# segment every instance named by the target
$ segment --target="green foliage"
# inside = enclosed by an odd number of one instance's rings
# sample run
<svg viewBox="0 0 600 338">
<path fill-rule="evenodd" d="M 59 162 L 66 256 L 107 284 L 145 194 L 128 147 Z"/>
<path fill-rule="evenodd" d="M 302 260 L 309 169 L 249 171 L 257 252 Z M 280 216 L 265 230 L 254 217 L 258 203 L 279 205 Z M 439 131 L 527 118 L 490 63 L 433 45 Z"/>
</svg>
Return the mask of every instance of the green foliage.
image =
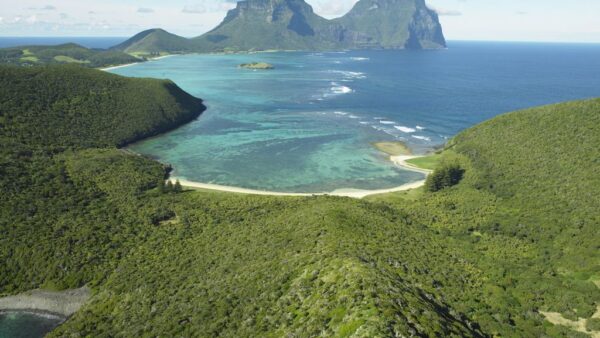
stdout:
<svg viewBox="0 0 600 338">
<path fill-rule="evenodd" d="M 187 121 L 198 103 L 165 81 L 131 80 L 74 66 L 30 69 L 0 66 L 0 286 L 1 295 L 39 287 L 62 289 L 89 284 L 96 292 L 91 302 L 53 332 L 50 336 L 237 336 L 241 337 L 320 336 L 539 337 L 579 336 L 569 328 L 545 322 L 539 311 L 561 312 L 565 318 L 591 318 L 600 302 L 597 286 L 593 282 L 600 274 L 598 259 L 599 193 L 600 100 L 574 102 L 505 115 L 459 134 L 440 156 L 440 169 L 457 165 L 465 171 L 463 179 L 451 188 L 432 193 L 379 196 L 368 201 L 329 197 L 290 198 L 187 191 L 166 194 L 164 190 L 179 190 L 177 183 L 164 187 L 165 167 L 151 160 L 114 147 Z M 587 320 L 594 330 L 598 321 Z"/>
<path fill-rule="evenodd" d="M 157 162 L 114 149 L 99 149 L 94 147 L 112 147 L 173 127 L 197 116 L 203 109 L 200 100 L 191 97 L 172 84 L 165 81 L 128 79 L 75 66 L 59 66 L 28 68 L 1 66 L 0 74 L 0 214 L 0 294 L 17 292 L 42 286 L 61 289 L 99 283 L 143 233 L 144 225 L 152 225 L 159 208 L 148 206 L 142 202 L 150 190 L 164 180 L 165 168 Z"/>
<path fill-rule="evenodd" d="M 182 53 L 190 51 L 190 43 L 188 39 L 169 33 L 161 29 L 151 29 L 139 33 L 126 41 L 118 45 L 111 48 L 111 50 L 119 50 L 127 53 L 152 56 L 159 56 L 163 53 Z"/>
<path fill-rule="evenodd" d="M 451 187 L 457 184 L 462 180 L 464 173 L 464 169 L 461 168 L 459 164 L 447 164 L 442 166 L 438 167 L 427 177 L 425 185 L 425 189 L 430 192 L 436 192 L 446 188 Z"/>
<path fill-rule="evenodd" d="M 15 142 L 35 147 L 61 148 L 76 147 L 102 147 L 122 145 L 172 129 L 197 117 L 205 109 L 201 100 L 194 98 L 177 87 L 173 82 L 166 80 L 130 79 L 107 73 L 74 66 L 20 67 L 0 66 L 0 110 L 4 121 L 1 137 L 11 138 Z"/>
<path fill-rule="evenodd" d="M 482 270 L 486 288 L 483 293 L 470 300 L 466 297 L 451 306 L 456 309 L 463 309 L 470 318 L 477 319 L 486 333 L 535 337 L 543 335 L 558 336 L 554 327 L 541 326 L 542 320 L 531 314 L 538 310 L 558 312 L 569 318 L 591 318 L 600 300 L 598 289 L 591 281 L 600 269 L 598 258 L 598 234 L 600 195 L 596 193 L 600 183 L 598 169 L 600 150 L 595 145 L 600 142 L 600 100 L 595 99 L 549 106 L 503 115 L 463 132 L 450 142 L 448 149 L 442 155 L 442 166 L 457 160 L 466 171 L 462 182 L 451 189 L 445 189 L 435 194 L 425 194 L 417 203 L 393 202 L 411 215 L 414 221 L 446 234 L 448 242 L 461 249 L 461 256 Z"/>
<path fill-rule="evenodd" d="M 591 318 L 587 320 L 586 325 L 586 330 L 589 331 L 595 331 L 600 332 L 600 318 Z"/>
<path fill-rule="evenodd" d="M 13 47 L 0 49 L 0 64 L 27 65 L 40 65 L 55 64 L 74 63 L 95 68 L 139 62 L 143 60 L 121 52 L 89 49 L 79 45 L 70 43 L 56 46 L 33 46 Z"/>
<path fill-rule="evenodd" d="M 422 157 L 418 157 L 413 159 L 410 159 L 406 161 L 407 163 L 423 169 L 433 170 L 438 166 L 441 156 L 440 154 L 436 153 L 437 154 L 433 154 Z"/>
<path fill-rule="evenodd" d="M 449 337 L 483 336 L 475 324 L 447 306 L 436 286 L 448 279 L 468 288 L 462 281 L 471 279 L 478 272 L 462 270 L 463 264 L 451 254 L 441 252 L 431 255 L 435 247 L 445 248 L 442 237 L 436 238 L 406 223 L 406 215 L 388 208 L 354 200 L 324 197 L 314 198 L 283 198 L 188 192 L 164 195 L 162 200 L 153 203 L 172 206 L 179 219 L 155 228 L 144 244 L 138 246 L 124 258 L 93 301 L 55 332 L 54 336 L 82 335 L 165 336 L 196 336 L 277 337 L 289 335 L 302 336 L 359 336 L 364 337 L 409 335 Z"/>
</svg>

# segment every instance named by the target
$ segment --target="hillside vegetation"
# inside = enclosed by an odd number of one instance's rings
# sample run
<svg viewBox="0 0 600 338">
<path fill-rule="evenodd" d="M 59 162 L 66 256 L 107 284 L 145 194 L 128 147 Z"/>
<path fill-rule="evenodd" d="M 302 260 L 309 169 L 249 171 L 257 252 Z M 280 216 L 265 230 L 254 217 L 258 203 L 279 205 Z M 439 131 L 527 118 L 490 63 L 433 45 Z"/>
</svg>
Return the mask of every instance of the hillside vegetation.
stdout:
<svg viewBox="0 0 600 338">
<path fill-rule="evenodd" d="M 146 79 L 131 79 L 75 66 L 21 67 L 0 65 L 0 191 L 0 293 L 10 293 L 42 286 L 62 288 L 75 286 L 101 279 L 112 269 L 116 259 L 126 251 L 122 244 L 136 234 L 140 222 L 124 211 L 133 206 L 140 192 L 163 183 L 165 170 L 162 165 L 142 157 L 127 155 L 114 147 L 172 128 L 195 118 L 203 111 L 202 101 L 188 95 L 171 82 Z"/>
<path fill-rule="evenodd" d="M 63 64 L 78 64 L 87 67 L 97 68 L 140 62 L 144 60 L 119 51 L 110 51 L 91 49 L 72 43 L 54 46 L 31 46 L 13 47 L 0 49 L 0 64 L 25 65 L 29 66 L 36 65 Z"/>
<path fill-rule="evenodd" d="M 586 336 L 563 326 L 550 325 L 541 312 L 556 312 L 569 319 L 591 318 L 600 302 L 600 294 L 594 282 L 600 279 L 598 224 L 599 151 L 600 100 L 574 102 L 504 115 L 459 134 L 438 158 L 439 168 L 458 167 L 465 173 L 457 184 L 404 199 L 398 194 L 379 196 L 367 201 L 329 197 L 291 198 L 190 191 L 175 193 L 161 189 L 166 168 L 154 161 L 117 150 L 115 146 L 144 136 L 147 125 L 119 127 L 122 121 L 136 118 L 138 110 L 156 111 L 163 99 L 146 103 L 133 99 L 127 110 L 101 109 L 106 118 L 91 118 L 76 99 L 56 110 L 26 109 L 40 89 L 33 85 L 7 91 L 4 87 L 33 82 L 30 69 L 2 68 L 0 93 L 2 133 L 0 255 L 0 293 L 11 294 L 37 287 L 62 289 L 90 285 L 95 293 L 92 301 L 56 330 L 50 336 L 218 336 L 229 337 L 334 336 L 338 337 L 417 336 L 448 337 L 470 336 L 537 337 Z M 113 81 L 147 86 L 151 80 L 131 80 L 76 67 L 39 68 L 37 77 L 66 77 L 82 71 L 78 87 L 113 90 Z M 172 114 L 185 116 L 197 102 L 174 87 Z M 52 107 L 62 96 L 61 86 L 48 86 L 42 107 Z M 96 107 L 111 107 L 112 96 L 97 97 Z M 36 117 L 54 125 L 49 129 L 33 122 Z M 169 83 L 155 81 L 161 93 Z M 71 110 L 68 120 L 56 112 Z M 161 114 L 148 114 L 155 121 Z"/>
</svg>

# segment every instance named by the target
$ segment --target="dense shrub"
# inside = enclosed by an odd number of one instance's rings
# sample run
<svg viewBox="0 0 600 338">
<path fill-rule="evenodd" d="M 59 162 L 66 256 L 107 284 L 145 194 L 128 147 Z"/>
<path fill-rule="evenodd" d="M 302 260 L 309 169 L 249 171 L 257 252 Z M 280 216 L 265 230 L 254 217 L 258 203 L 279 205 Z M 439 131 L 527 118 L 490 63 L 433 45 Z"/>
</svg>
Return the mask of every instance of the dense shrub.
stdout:
<svg viewBox="0 0 600 338">
<path fill-rule="evenodd" d="M 428 176 L 425 185 L 426 190 L 430 192 L 436 192 L 449 187 L 453 186 L 457 184 L 462 180 L 464 173 L 464 169 L 461 168 L 459 164 L 449 164 L 441 166 L 435 169 L 433 173 Z"/>
</svg>

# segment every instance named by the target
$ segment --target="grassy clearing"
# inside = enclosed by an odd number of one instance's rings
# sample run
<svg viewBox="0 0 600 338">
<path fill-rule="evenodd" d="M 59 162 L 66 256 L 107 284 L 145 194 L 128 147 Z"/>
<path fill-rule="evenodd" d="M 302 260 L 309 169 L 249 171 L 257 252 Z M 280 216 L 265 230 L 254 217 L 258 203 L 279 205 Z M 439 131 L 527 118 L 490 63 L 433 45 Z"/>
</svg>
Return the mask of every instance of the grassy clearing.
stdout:
<svg viewBox="0 0 600 338">
<path fill-rule="evenodd" d="M 152 53 L 148 52 L 135 52 L 131 53 L 127 53 L 130 55 L 134 57 L 145 59 L 149 59 L 166 56 L 171 55 L 171 53 L 163 52 Z"/>
<path fill-rule="evenodd" d="M 370 202 L 378 202 L 393 203 L 411 201 L 415 201 L 422 197 L 425 188 L 421 187 L 420 188 L 404 191 L 382 194 L 368 196 L 363 199 Z"/>
<path fill-rule="evenodd" d="M 433 154 L 433 155 L 422 157 L 412 159 L 405 161 L 409 164 L 423 169 L 434 170 L 442 157 L 442 154 Z"/>
<path fill-rule="evenodd" d="M 28 49 L 24 49 L 23 51 L 22 49 L 23 56 L 27 57 L 28 56 L 32 56 L 35 54 L 33 53 Z"/>
<path fill-rule="evenodd" d="M 410 149 L 404 142 L 398 141 L 392 142 L 380 142 L 372 143 L 373 146 L 380 151 L 392 156 L 411 155 L 412 153 Z"/>
<path fill-rule="evenodd" d="M 54 57 L 54 60 L 58 62 L 73 63 L 83 64 L 90 63 L 90 61 L 86 60 L 85 61 L 74 59 L 74 58 L 62 55 L 59 55 Z"/>
<path fill-rule="evenodd" d="M 33 56 L 24 56 L 26 57 L 21 57 L 20 60 L 22 62 L 37 62 L 40 60 L 37 57 Z"/>
</svg>

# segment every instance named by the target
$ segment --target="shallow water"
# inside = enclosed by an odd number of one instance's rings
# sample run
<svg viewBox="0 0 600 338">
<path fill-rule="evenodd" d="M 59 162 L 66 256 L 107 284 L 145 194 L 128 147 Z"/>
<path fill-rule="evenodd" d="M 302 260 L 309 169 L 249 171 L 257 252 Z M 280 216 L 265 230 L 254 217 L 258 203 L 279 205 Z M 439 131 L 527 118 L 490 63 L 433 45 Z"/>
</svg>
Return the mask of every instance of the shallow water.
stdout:
<svg viewBox="0 0 600 338">
<path fill-rule="evenodd" d="M 267 53 L 244 55 L 184 55 L 113 70 L 117 74 L 140 77 L 170 78 L 186 91 L 205 100 L 209 108 L 200 119 L 167 134 L 135 144 L 130 149 L 173 164 L 176 175 L 193 181 L 284 192 L 323 192 L 342 188 L 375 189 L 389 188 L 422 179 L 423 175 L 395 168 L 385 156 L 373 149 L 371 142 L 400 140 L 406 142 L 418 153 L 445 142 L 459 131 L 501 113 L 527 107 L 575 99 L 600 96 L 600 45 L 451 42 L 448 50 L 430 51 L 357 51 L 337 53 Z M 256 71 L 237 68 L 239 64 L 255 61 L 272 63 L 277 69 L 269 71 Z"/>
<path fill-rule="evenodd" d="M 0 338 L 32 338 L 43 337 L 55 328 L 61 323 L 62 319 L 58 316 L 18 312 L 9 312 L 5 313 L 0 313 Z"/>
</svg>

